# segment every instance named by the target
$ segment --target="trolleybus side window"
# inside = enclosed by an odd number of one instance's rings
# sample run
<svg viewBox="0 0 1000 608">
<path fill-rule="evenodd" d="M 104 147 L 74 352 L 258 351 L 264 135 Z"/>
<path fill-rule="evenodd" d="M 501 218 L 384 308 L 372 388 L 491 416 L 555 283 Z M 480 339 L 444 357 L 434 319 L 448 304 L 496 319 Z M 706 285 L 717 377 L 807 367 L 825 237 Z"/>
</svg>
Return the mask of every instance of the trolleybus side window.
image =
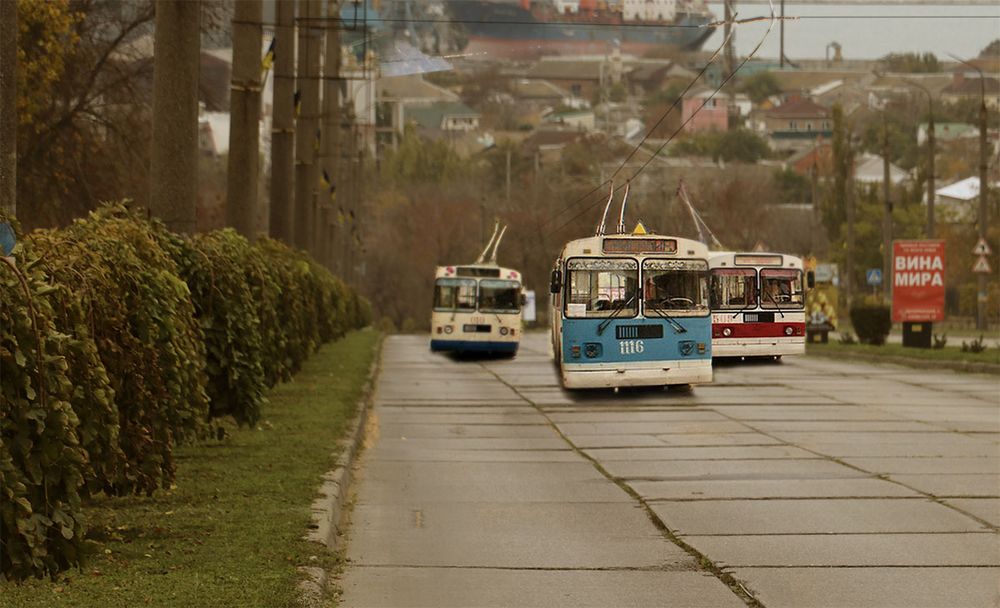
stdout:
<svg viewBox="0 0 1000 608">
<path fill-rule="evenodd" d="M 794 307 L 799 308 L 803 306 L 804 295 L 801 270 L 795 269 L 762 269 L 760 272 L 762 293 L 761 298 L 761 307 L 766 308 L 781 308 Z"/>
<path fill-rule="evenodd" d="M 435 282 L 434 303 L 434 309 L 438 311 L 474 311 L 476 307 L 476 280 L 460 278 L 440 278 Z"/>
<path fill-rule="evenodd" d="M 757 303 L 756 270 L 751 268 L 717 268 L 712 270 L 711 281 L 712 310 L 741 309 L 754 307 Z"/>
<path fill-rule="evenodd" d="M 520 283 L 516 281 L 491 279 L 481 279 L 479 286 L 479 310 L 483 312 L 498 313 L 515 313 L 520 312 Z"/>
<path fill-rule="evenodd" d="M 617 258 L 578 258 L 569 260 L 566 265 L 568 277 L 566 312 L 567 318 L 603 318 L 613 315 L 617 318 L 635 317 L 638 311 L 638 263 L 635 259 Z"/>
<path fill-rule="evenodd" d="M 676 312 L 691 313 L 698 315 L 704 315 L 709 313 L 708 267 L 706 262 L 699 260 L 668 260 L 648 259 L 643 262 L 643 292 L 644 306 L 648 309 L 669 310 L 672 315 Z"/>
</svg>

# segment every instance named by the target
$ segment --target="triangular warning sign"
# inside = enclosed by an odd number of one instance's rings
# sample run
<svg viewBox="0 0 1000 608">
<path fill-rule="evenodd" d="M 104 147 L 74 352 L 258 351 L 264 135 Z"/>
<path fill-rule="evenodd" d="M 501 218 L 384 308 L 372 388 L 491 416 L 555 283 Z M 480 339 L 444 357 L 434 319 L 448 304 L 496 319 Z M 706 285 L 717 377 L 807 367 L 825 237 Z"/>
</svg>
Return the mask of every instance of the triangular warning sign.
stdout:
<svg viewBox="0 0 1000 608">
<path fill-rule="evenodd" d="M 974 255 L 982 256 L 986 256 L 991 255 L 992 251 L 984 238 L 980 238 L 976 246 L 974 247 L 973 252 Z"/>
<path fill-rule="evenodd" d="M 636 225 L 632 233 L 634 235 L 647 235 L 648 232 L 641 220 L 636 224 Z"/>
<path fill-rule="evenodd" d="M 972 269 L 974 273 L 985 273 L 987 274 L 992 272 L 988 259 L 984 255 L 980 255 L 982 256 L 978 257 Z"/>
</svg>

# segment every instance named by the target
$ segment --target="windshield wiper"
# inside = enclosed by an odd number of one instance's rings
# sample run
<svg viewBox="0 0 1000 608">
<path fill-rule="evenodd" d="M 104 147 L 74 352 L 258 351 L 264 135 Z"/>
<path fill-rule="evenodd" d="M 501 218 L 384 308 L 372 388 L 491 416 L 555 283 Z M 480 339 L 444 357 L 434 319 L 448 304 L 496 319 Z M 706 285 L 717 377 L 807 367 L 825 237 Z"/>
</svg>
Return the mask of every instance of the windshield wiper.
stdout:
<svg viewBox="0 0 1000 608">
<path fill-rule="evenodd" d="M 742 313 L 751 308 L 755 305 L 755 302 L 751 301 L 748 299 L 747 303 L 740 309 L 734 313 L 731 318 L 735 319 Z"/>
<path fill-rule="evenodd" d="M 626 301 L 624 301 L 614 309 L 610 316 L 605 319 L 598 327 L 597 332 L 598 335 L 602 335 L 607 328 L 611 321 L 617 317 L 617 315 L 635 300 L 637 294 L 633 294 L 633 296 Z"/>
<path fill-rule="evenodd" d="M 657 307 L 649 307 L 648 304 L 645 308 L 646 311 L 651 311 L 658 316 L 668 321 L 675 333 L 686 333 L 687 329 L 674 318 L 663 310 Z"/>
<path fill-rule="evenodd" d="M 771 300 L 774 305 L 776 310 L 780 313 L 782 318 L 786 317 L 785 316 L 783 311 L 780 307 L 778 303 L 774 298 L 768 291 L 764 291 L 765 296 L 766 296 Z"/>
</svg>

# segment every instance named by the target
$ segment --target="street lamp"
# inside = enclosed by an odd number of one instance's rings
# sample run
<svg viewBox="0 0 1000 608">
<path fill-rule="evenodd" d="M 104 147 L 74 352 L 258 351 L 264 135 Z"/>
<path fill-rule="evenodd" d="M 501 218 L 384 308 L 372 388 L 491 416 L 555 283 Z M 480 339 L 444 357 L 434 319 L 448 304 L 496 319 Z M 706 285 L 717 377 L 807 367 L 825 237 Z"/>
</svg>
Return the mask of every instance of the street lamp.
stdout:
<svg viewBox="0 0 1000 608">
<path fill-rule="evenodd" d="M 985 92 L 985 78 L 981 69 L 965 60 L 953 55 L 950 56 L 954 59 L 978 72 L 980 78 L 981 98 L 981 104 L 979 114 L 980 142 L 979 185 L 979 208 L 978 219 L 980 239 L 985 241 L 987 234 L 987 204 L 989 188 L 987 178 L 987 110 Z M 977 311 L 976 329 L 983 332 L 987 327 L 986 317 L 986 273 L 978 273 Z"/>
<path fill-rule="evenodd" d="M 927 184 L 927 237 L 931 239 L 935 238 L 935 199 L 936 195 L 935 180 L 935 130 L 933 97 L 929 89 L 923 85 L 906 78 L 905 82 L 909 85 L 920 89 L 927 95 L 928 107 L 928 152 L 927 163 L 928 167 Z"/>
</svg>

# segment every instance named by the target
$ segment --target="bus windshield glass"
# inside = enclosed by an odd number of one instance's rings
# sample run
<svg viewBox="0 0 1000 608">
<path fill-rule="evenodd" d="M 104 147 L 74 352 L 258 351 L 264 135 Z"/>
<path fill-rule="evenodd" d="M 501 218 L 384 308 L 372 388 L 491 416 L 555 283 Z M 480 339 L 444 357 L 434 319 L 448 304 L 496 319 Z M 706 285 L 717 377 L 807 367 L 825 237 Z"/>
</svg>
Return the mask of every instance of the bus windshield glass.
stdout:
<svg viewBox="0 0 1000 608">
<path fill-rule="evenodd" d="M 706 262 L 699 260 L 654 260 L 645 260 L 643 267 L 643 295 L 645 309 L 667 311 L 670 315 L 692 316 L 709 314 L 708 283 L 708 270 Z"/>
<path fill-rule="evenodd" d="M 476 307 L 476 280 L 460 278 L 442 278 L 435 281 L 434 308 L 437 311 L 474 311 Z"/>
<path fill-rule="evenodd" d="M 479 310 L 483 312 L 498 313 L 520 313 L 520 283 L 516 281 L 492 279 L 481 279 L 479 286 Z"/>
<path fill-rule="evenodd" d="M 595 258 L 593 259 L 572 259 L 567 262 L 568 288 L 566 307 L 566 317 L 571 318 L 605 318 L 613 315 L 620 318 L 635 317 L 638 311 L 637 291 L 638 281 L 638 263 L 635 259 L 613 258 Z"/>
<path fill-rule="evenodd" d="M 756 270 L 751 268 L 717 268 L 712 270 L 711 279 L 711 304 L 713 310 L 737 310 L 755 307 L 757 303 Z"/>
<path fill-rule="evenodd" d="M 795 269 L 762 269 L 760 273 L 762 294 L 760 299 L 762 308 L 802 308 L 804 295 L 802 281 L 802 271 Z"/>
</svg>

